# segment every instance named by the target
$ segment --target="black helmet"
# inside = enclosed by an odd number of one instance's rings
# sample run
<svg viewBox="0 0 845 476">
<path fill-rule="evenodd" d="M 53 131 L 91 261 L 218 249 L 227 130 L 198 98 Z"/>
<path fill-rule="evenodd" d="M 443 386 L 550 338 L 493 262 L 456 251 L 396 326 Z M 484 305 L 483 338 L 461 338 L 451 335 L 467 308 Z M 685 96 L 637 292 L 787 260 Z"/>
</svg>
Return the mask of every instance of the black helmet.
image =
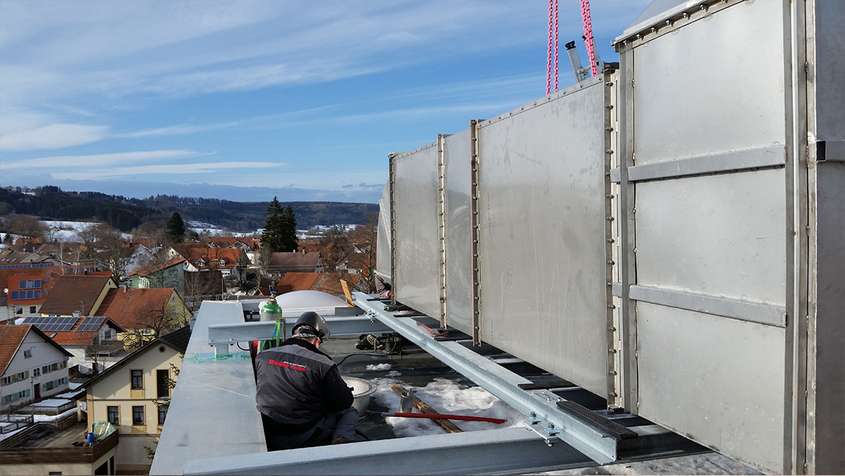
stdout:
<svg viewBox="0 0 845 476">
<path fill-rule="evenodd" d="M 298 318 L 291 331 L 291 335 L 296 336 L 298 330 L 301 337 L 312 335 L 318 338 L 322 339 L 330 336 L 330 331 L 327 322 L 318 313 L 311 311 L 304 313 Z"/>
</svg>

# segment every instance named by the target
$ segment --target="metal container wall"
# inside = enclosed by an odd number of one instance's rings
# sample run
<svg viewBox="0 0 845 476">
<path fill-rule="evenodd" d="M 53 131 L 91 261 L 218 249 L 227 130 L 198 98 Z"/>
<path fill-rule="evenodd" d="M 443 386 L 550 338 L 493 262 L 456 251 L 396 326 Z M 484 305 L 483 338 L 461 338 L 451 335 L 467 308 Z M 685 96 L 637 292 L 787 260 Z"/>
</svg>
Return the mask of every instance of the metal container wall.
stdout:
<svg viewBox="0 0 845 476">
<path fill-rule="evenodd" d="M 440 315 L 440 261 L 438 172 L 437 149 L 434 144 L 413 152 L 395 156 L 393 181 L 394 187 L 395 236 L 393 242 L 395 257 L 393 283 L 396 299 L 406 305 L 438 319 Z"/>
<path fill-rule="evenodd" d="M 637 413 L 725 453 L 765 469 L 779 471 L 783 467 L 786 345 L 785 318 L 787 271 L 787 181 L 783 166 L 786 154 L 786 107 L 783 2 L 754 1 L 735 4 L 622 52 L 622 64 L 629 116 L 634 122 L 627 129 L 629 149 L 625 153 L 628 180 L 623 183 L 621 194 L 629 194 L 631 205 L 623 218 L 633 225 L 622 238 L 636 270 L 629 276 L 631 305 L 627 355 L 634 360 L 635 404 Z"/>
<path fill-rule="evenodd" d="M 480 323 L 482 340 L 601 395 L 607 395 L 607 361 L 608 355 L 605 284 L 608 280 L 605 263 L 605 199 L 604 128 L 605 94 L 603 82 L 600 78 L 500 118 L 480 123 L 478 134 L 479 149 L 480 267 Z"/>
<path fill-rule="evenodd" d="M 445 199 L 446 241 L 446 320 L 448 325 L 472 336 L 471 240 L 470 229 L 470 132 L 466 130 L 445 138 L 444 153 L 446 193 Z"/>
<path fill-rule="evenodd" d="M 798 459 L 802 459 L 802 441 L 808 471 L 820 474 L 845 473 L 845 463 L 842 450 L 845 444 L 845 420 L 842 416 L 842 397 L 845 393 L 845 320 L 841 317 L 845 304 L 845 241 L 842 234 L 845 229 L 845 90 L 842 86 L 845 73 L 845 2 L 819 0 L 807 3 L 807 33 L 807 57 L 808 91 L 807 136 L 812 137 L 808 149 L 810 166 L 808 172 L 810 212 L 807 225 L 809 229 L 809 275 L 810 303 L 807 329 L 800 329 L 799 336 L 806 333 L 807 377 L 798 381 L 810 382 L 805 386 L 796 388 L 796 395 L 807 395 L 806 407 L 799 398 L 799 416 L 806 415 L 805 433 L 798 427 L 799 446 Z"/>
<path fill-rule="evenodd" d="M 383 192 L 379 200 L 379 208 L 377 236 L 376 263 L 376 267 L 375 271 L 378 276 L 387 282 L 391 282 L 391 242 L 390 231 L 391 227 L 390 202 L 390 185 L 389 183 L 384 186 Z"/>
</svg>

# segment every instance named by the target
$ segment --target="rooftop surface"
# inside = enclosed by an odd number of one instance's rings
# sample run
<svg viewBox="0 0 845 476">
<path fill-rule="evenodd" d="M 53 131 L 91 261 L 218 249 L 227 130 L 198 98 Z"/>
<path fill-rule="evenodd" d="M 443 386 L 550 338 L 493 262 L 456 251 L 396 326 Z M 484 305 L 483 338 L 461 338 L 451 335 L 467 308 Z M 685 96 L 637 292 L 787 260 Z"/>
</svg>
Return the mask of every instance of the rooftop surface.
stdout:
<svg viewBox="0 0 845 476">
<path fill-rule="evenodd" d="M 243 302 L 204 302 L 198 314 L 178 384 L 174 392 L 168 419 L 160 440 L 150 474 L 181 474 L 185 472 L 224 471 L 238 469 L 215 466 L 215 461 L 239 462 L 241 456 L 250 461 L 256 461 L 256 455 L 274 465 L 278 458 L 267 453 L 263 429 L 255 405 L 255 383 L 248 353 L 231 346 L 233 354 L 225 360 L 216 360 L 208 340 L 208 326 L 218 324 L 238 324 L 243 321 L 243 309 L 256 306 L 258 301 Z M 513 431 L 522 428 L 524 417 L 482 389 L 414 346 L 410 346 L 397 355 L 366 355 L 370 351 L 357 349 L 358 338 L 331 338 L 323 348 L 339 362 L 342 375 L 365 378 L 377 389 L 368 408 L 363 414 L 358 428 L 368 440 L 383 440 L 408 437 L 454 438 L 428 420 L 394 418 L 388 414 L 400 410 L 399 398 L 392 393 L 389 385 L 396 383 L 414 391 L 438 411 L 504 418 L 508 423 L 500 425 L 457 422 L 465 434 L 477 430 Z M 684 473 L 699 474 L 730 473 L 753 474 L 756 470 L 699 447 L 690 454 L 677 451 L 659 456 L 684 456 L 659 459 L 653 454 L 643 461 L 604 466 L 583 462 L 555 474 L 607 474 Z M 545 372 L 489 346 L 474 349 L 492 361 L 518 374 L 551 377 Z M 589 408 L 599 408 L 605 405 L 603 400 L 582 389 L 569 390 L 566 398 Z M 405 444 L 397 443 L 396 451 L 403 451 Z M 459 442 L 467 438 L 459 437 L 448 441 Z M 474 441 L 485 440 L 480 434 Z M 345 360 L 349 354 L 358 354 Z"/>
<path fill-rule="evenodd" d="M 243 322 L 243 311 L 240 302 L 217 302 L 205 301 L 198 311 L 178 381 L 170 405 L 167 422 L 162 432 L 150 474 L 183 474 L 183 466 L 188 459 L 199 459 L 221 456 L 246 454 L 266 451 L 266 445 L 259 415 L 255 408 L 255 382 L 248 352 L 235 350 L 227 360 L 214 360 L 214 349 L 208 343 L 208 326 L 216 324 L 232 324 Z"/>
</svg>

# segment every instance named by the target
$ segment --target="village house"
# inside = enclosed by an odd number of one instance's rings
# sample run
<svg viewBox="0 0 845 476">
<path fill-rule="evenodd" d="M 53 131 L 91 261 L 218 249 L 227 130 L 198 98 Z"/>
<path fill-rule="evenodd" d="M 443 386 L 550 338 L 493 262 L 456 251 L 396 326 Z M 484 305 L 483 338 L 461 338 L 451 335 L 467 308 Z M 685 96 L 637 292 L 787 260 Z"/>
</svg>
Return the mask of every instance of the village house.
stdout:
<svg viewBox="0 0 845 476">
<path fill-rule="evenodd" d="M 118 335 L 124 329 L 106 317 L 51 317 L 39 316 L 25 319 L 22 323 L 35 326 L 72 355 L 68 362 L 68 367 L 80 366 L 79 371 L 85 373 L 82 367 L 91 371 L 104 369 L 122 358 L 126 353 L 122 342 L 118 340 Z"/>
<path fill-rule="evenodd" d="M 205 296 L 220 295 L 224 289 L 223 277 L 219 270 L 208 270 L 201 272 L 191 265 L 182 256 L 177 256 L 162 264 L 141 268 L 130 274 L 128 283 L 130 288 L 144 289 L 149 288 L 172 288 L 187 300 L 193 301 L 197 297 Z M 188 268 L 194 270 L 189 272 Z"/>
<path fill-rule="evenodd" d="M 209 247 L 224 248 L 237 248 L 243 250 L 252 265 L 257 265 L 260 247 L 260 239 L 253 237 L 212 236 L 208 238 L 207 241 Z"/>
<path fill-rule="evenodd" d="M 59 273 L 59 267 L 50 267 L 22 270 L 16 270 L 8 274 L 4 284 L 0 283 L 6 291 L 7 296 L 8 314 L 10 318 L 20 318 L 40 315 L 40 310 L 47 298 L 48 292 L 55 276 Z"/>
<path fill-rule="evenodd" d="M 191 272 L 199 272 L 216 270 L 220 272 L 224 278 L 232 278 L 240 281 L 244 279 L 246 268 L 252 264 L 243 248 L 233 247 L 224 248 L 196 243 L 190 244 L 176 245 L 168 250 L 168 257 L 172 259 L 181 256 L 187 263 L 185 270 Z"/>
<path fill-rule="evenodd" d="M 46 316 L 91 316 L 98 315 L 98 310 L 109 290 L 118 287 L 109 275 L 92 274 L 94 275 L 61 275 L 56 277 L 47 298 L 41 307 L 40 314 Z"/>
<path fill-rule="evenodd" d="M 86 383 L 87 393 L 86 399 L 87 421 L 89 431 L 98 422 L 108 421 L 117 427 L 120 435 L 120 442 L 117 448 L 117 473 L 146 474 L 151 463 L 151 456 L 165 420 L 170 399 L 181 365 L 190 335 L 190 328 L 185 327 L 147 343 Z"/>
<path fill-rule="evenodd" d="M 143 289 L 123 288 L 111 289 L 101 304 L 99 313 L 114 322 L 124 330 L 120 337 L 124 344 L 130 347 L 137 345 L 139 341 L 157 337 L 163 333 L 182 327 L 188 324 L 191 314 L 185 303 L 177 291 L 172 288 L 147 288 Z"/>
<path fill-rule="evenodd" d="M 0 325 L 0 411 L 21 407 L 30 402 L 67 391 L 68 387 L 68 360 L 71 354 L 56 343 L 34 325 Z"/>
</svg>

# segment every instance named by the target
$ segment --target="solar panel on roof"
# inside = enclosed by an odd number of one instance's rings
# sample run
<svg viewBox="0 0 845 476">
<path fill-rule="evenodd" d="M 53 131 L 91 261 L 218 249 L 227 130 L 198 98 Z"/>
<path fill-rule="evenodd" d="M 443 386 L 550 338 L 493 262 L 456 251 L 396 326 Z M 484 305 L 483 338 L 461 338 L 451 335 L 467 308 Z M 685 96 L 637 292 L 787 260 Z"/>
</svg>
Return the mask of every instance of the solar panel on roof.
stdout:
<svg viewBox="0 0 845 476">
<path fill-rule="evenodd" d="M 95 331 L 99 329 L 103 324 L 105 320 L 105 317 L 87 317 L 79 327 L 79 331 Z"/>
<path fill-rule="evenodd" d="M 41 317 L 33 318 L 33 321 L 29 322 L 24 321 L 26 323 L 34 325 L 45 332 L 71 331 L 79 320 L 77 317 L 58 317 L 52 316 L 50 317 Z"/>
</svg>

